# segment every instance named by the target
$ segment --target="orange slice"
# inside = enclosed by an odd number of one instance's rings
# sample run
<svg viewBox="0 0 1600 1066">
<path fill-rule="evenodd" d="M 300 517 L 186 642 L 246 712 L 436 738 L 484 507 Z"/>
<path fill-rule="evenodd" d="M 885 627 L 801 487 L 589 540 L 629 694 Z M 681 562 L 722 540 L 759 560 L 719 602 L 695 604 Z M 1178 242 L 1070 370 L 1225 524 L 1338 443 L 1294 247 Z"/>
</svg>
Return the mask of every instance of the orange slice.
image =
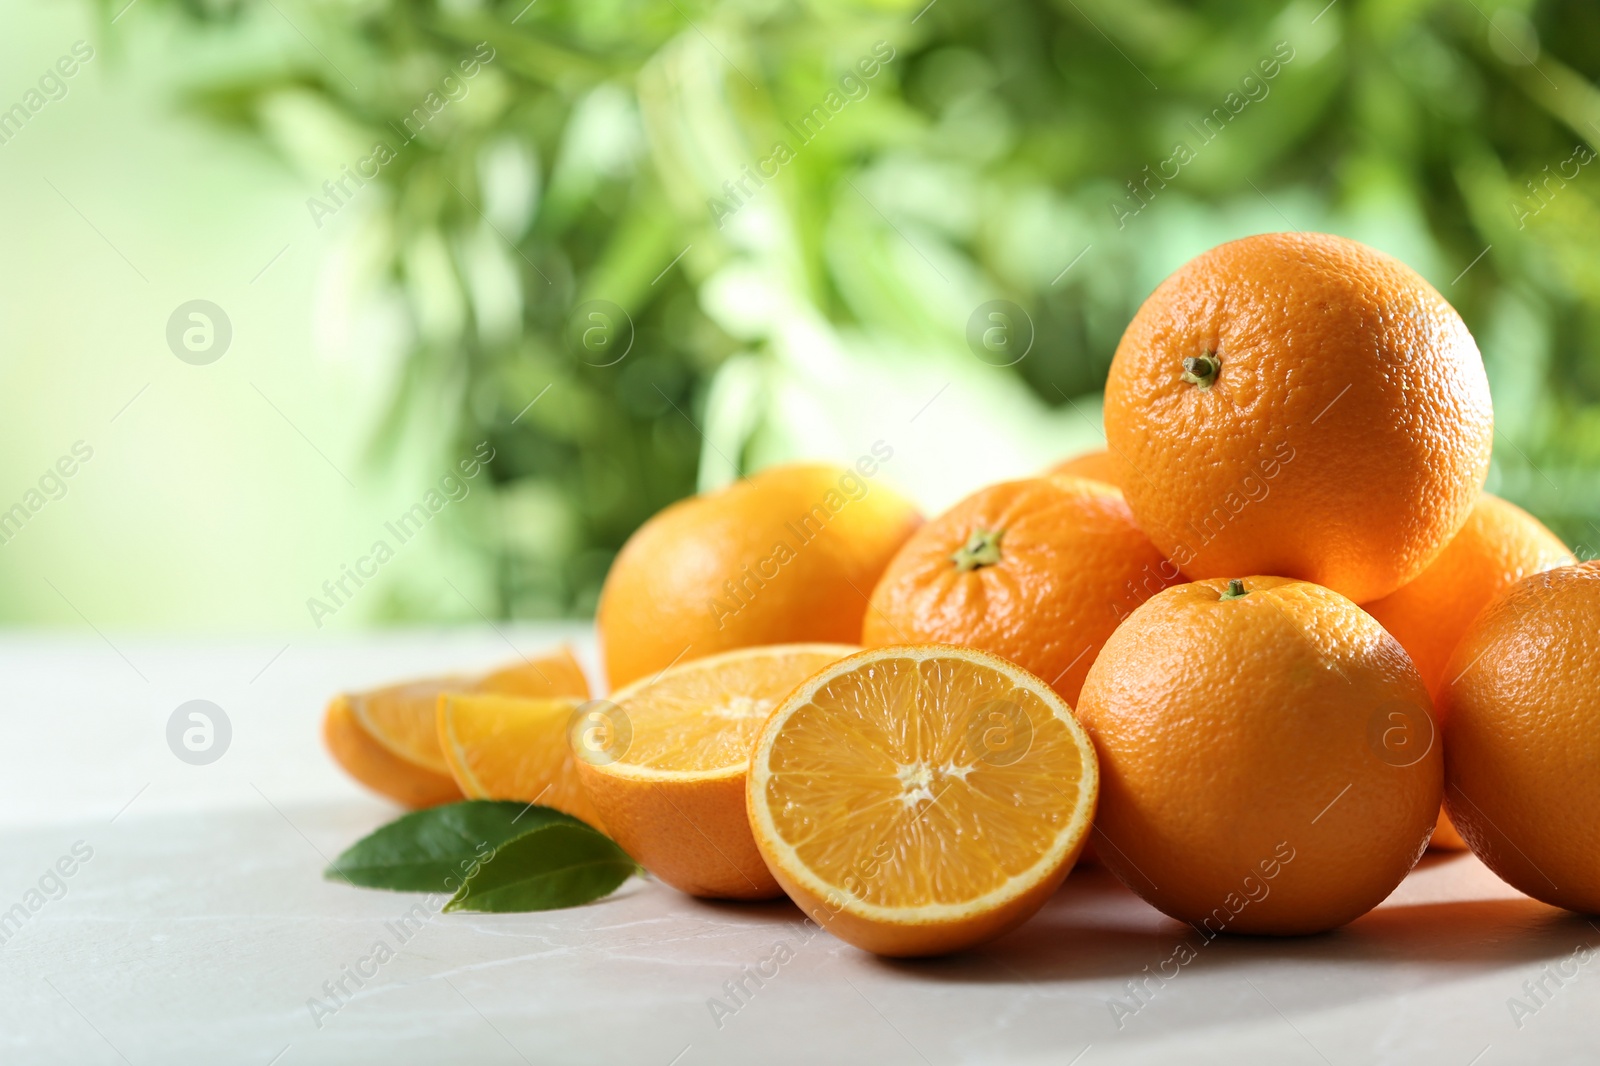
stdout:
<svg viewBox="0 0 1600 1066">
<path fill-rule="evenodd" d="M 514 663 L 480 677 L 452 676 L 423 679 L 344 696 L 355 719 L 372 738 L 396 756 L 438 775 L 449 776 L 450 770 L 440 746 L 436 712 L 439 696 L 445 692 L 492 693 L 530 697 L 568 696 L 587 699 L 588 684 L 569 648 L 563 646 L 548 654 Z"/>
<path fill-rule="evenodd" d="M 416 809 L 455 801 L 462 798 L 461 791 L 449 776 L 439 775 L 400 758 L 378 743 L 360 726 L 351 712 L 347 697 L 336 697 L 327 709 L 323 727 L 325 743 L 337 762 L 360 783 L 403 806 Z"/>
<path fill-rule="evenodd" d="M 744 787 L 751 746 L 768 714 L 805 678 L 857 649 L 845 645 L 793 644 L 739 649 L 685 663 L 619 690 L 609 701 L 593 701 L 575 723 L 570 737 L 580 777 L 608 832 L 632 857 L 662 881 L 694 896 L 759 900 L 782 894 L 756 849 L 745 814 Z"/>
<path fill-rule="evenodd" d="M 1098 795 L 1098 767 L 1092 743 L 1065 703 L 1043 680 L 991 654 L 949 645 L 908 645 L 869 650 L 832 664 L 796 689 L 766 722 L 752 754 L 747 789 L 750 824 L 761 855 L 781 886 L 806 913 L 845 941 L 885 956 L 936 955 L 974 945 L 1010 930 L 1035 913 L 1066 876 L 1087 838 Z"/>
<path fill-rule="evenodd" d="M 467 798 L 514 800 L 550 806 L 601 828 L 600 818 L 580 784 L 566 731 L 582 701 L 570 698 L 533 699 L 492 694 L 446 693 L 438 698 L 437 719 L 439 741 L 453 780 Z"/>
</svg>

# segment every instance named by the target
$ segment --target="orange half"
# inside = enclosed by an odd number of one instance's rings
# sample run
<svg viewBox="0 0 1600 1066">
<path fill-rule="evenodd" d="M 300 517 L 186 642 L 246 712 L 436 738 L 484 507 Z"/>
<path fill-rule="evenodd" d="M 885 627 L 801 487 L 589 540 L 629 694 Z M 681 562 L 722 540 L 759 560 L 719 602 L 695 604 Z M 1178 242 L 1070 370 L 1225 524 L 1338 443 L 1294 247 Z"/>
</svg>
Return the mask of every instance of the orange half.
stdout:
<svg viewBox="0 0 1600 1066">
<path fill-rule="evenodd" d="M 1086 841 L 1098 796 L 1098 768 L 1092 743 L 1067 706 L 1043 680 L 998 657 L 977 650 L 943 645 L 905 645 L 867 650 L 826 667 L 793 692 L 766 722 L 752 754 L 747 784 L 748 815 L 758 849 L 779 884 L 806 913 L 845 941 L 886 956 L 933 955 L 971 946 L 1010 930 L 1035 913 L 1066 876 Z"/>
<path fill-rule="evenodd" d="M 745 814 L 744 788 L 751 747 L 768 715 L 808 676 L 858 649 L 850 645 L 796 644 L 744 648 L 688 662 L 620 689 L 610 700 L 587 703 L 570 734 L 580 779 L 609 833 L 632 857 L 662 881 L 694 896 L 759 900 L 782 894 L 756 849 Z"/>
</svg>

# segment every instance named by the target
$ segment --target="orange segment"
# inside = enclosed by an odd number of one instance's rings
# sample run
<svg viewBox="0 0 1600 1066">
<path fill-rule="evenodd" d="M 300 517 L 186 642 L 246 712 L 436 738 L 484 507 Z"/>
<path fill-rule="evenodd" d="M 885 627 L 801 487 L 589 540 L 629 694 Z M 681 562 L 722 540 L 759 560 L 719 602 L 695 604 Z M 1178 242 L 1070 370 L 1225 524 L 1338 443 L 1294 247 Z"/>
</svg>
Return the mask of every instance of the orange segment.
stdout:
<svg viewBox="0 0 1600 1066">
<path fill-rule="evenodd" d="M 833 664 L 807 681 L 766 721 L 752 756 L 747 788 L 750 823 L 759 851 L 782 888 L 813 918 L 846 941 L 884 955 L 930 955 L 970 946 L 1014 928 L 1037 910 L 1065 877 L 1088 835 L 1099 788 L 1094 748 L 1065 703 L 1040 679 L 995 656 L 955 646 L 915 645 L 868 650 Z"/>
<path fill-rule="evenodd" d="M 529 697 L 569 696 L 586 699 L 589 689 L 581 668 L 566 646 L 542 656 L 514 663 L 480 677 L 454 676 L 415 680 L 346 696 L 352 714 L 364 730 L 393 754 L 434 773 L 448 776 L 450 771 L 439 744 L 437 722 L 437 701 L 444 692 L 491 693 Z"/>
<path fill-rule="evenodd" d="M 578 780 L 572 752 L 566 740 L 568 725 L 581 701 L 569 698 L 533 699 L 501 695 L 445 693 L 438 699 L 437 726 L 440 746 L 453 778 L 466 797 L 537 803 L 560 810 L 599 827 L 600 819 Z"/>
<path fill-rule="evenodd" d="M 610 700 L 589 703 L 571 733 L 579 777 L 611 836 L 636 860 L 664 882 L 690 894 L 714 898 L 759 899 L 781 894 L 753 842 L 745 813 L 744 788 L 750 749 L 766 718 L 796 686 L 818 670 L 856 650 L 853 646 L 806 644 L 745 648 L 685 663 L 620 690 Z"/>
<path fill-rule="evenodd" d="M 337 697 L 327 709 L 323 728 L 325 744 L 338 763 L 360 783 L 408 808 L 421 808 L 455 801 L 462 798 L 461 791 L 449 776 L 439 775 L 400 758 L 378 743 L 359 725 L 351 712 L 347 697 Z"/>
</svg>

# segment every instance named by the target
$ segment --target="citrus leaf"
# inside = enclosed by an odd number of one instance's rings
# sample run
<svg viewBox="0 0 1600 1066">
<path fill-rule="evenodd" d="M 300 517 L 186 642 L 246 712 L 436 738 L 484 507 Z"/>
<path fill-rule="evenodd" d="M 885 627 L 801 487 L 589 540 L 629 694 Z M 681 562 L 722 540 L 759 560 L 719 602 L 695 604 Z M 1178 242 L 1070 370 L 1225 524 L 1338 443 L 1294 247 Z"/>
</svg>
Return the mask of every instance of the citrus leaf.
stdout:
<svg viewBox="0 0 1600 1066">
<path fill-rule="evenodd" d="M 554 809 L 518 802 L 482 800 L 469 800 L 410 813 L 376 830 L 347 849 L 324 872 L 324 877 L 365 887 L 401 891 L 456 892 L 473 870 L 509 840 L 551 825 L 582 826 L 580 821 Z"/>
<path fill-rule="evenodd" d="M 498 848 L 491 860 L 481 864 L 443 909 L 450 911 L 515 912 L 556 909 L 580 905 L 608 895 L 639 870 L 637 865 L 615 842 L 584 824 L 552 824 L 525 834 Z"/>
</svg>

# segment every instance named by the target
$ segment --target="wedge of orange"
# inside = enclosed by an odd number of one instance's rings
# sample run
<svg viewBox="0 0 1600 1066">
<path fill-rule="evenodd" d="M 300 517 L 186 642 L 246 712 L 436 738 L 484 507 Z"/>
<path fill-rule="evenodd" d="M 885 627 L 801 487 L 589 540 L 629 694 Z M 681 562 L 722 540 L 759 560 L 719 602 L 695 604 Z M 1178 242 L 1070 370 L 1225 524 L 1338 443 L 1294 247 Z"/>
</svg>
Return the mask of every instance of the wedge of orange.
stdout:
<svg viewBox="0 0 1600 1066">
<path fill-rule="evenodd" d="M 454 782 L 467 798 L 513 800 L 553 807 L 602 829 L 600 819 L 578 779 L 572 750 L 567 741 L 568 726 L 583 701 L 572 698 L 528 698 L 490 694 L 445 693 L 438 698 L 437 725 L 440 744 Z"/>
<path fill-rule="evenodd" d="M 747 784 L 748 814 L 758 850 L 783 890 L 815 921 L 851 944 L 889 957 L 933 955 L 968 947 L 1011 930 L 1036 912 L 1063 881 L 1087 839 L 1098 796 L 1098 767 L 1092 743 L 1063 700 L 1043 680 L 989 653 L 947 645 L 904 645 L 872 649 L 831 664 L 798 687 L 767 720 L 753 750 Z"/>
<path fill-rule="evenodd" d="M 348 697 L 338 697 L 330 704 L 324 717 L 323 730 L 325 744 L 341 767 L 363 785 L 403 806 L 415 809 L 451 802 L 462 798 L 461 791 L 450 776 L 437 774 L 398 757 L 371 737 L 350 712 Z"/>
<path fill-rule="evenodd" d="M 439 775 L 449 776 L 450 770 L 440 746 L 436 712 L 439 696 L 445 692 L 490 693 L 528 697 L 568 696 L 583 699 L 588 697 L 588 684 L 570 649 L 564 646 L 542 656 L 518 661 L 481 676 L 447 676 L 410 681 L 337 698 L 345 701 L 356 721 L 374 740 L 400 758 Z"/>
<path fill-rule="evenodd" d="M 665 883 L 696 896 L 738 899 L 770 898 L 782 894 L 757 850 L 745 815 L 745 781 L 752 744 L 768 714 L 808 676 L 857 649 L 844 645 L 793 644 L 744 648 L 685 663 L 620 689 L 609 701 L 592 701 L 575 721 L 570 738 L 580 779 L 610 835 L 638 862 Z"/>
</svg>

